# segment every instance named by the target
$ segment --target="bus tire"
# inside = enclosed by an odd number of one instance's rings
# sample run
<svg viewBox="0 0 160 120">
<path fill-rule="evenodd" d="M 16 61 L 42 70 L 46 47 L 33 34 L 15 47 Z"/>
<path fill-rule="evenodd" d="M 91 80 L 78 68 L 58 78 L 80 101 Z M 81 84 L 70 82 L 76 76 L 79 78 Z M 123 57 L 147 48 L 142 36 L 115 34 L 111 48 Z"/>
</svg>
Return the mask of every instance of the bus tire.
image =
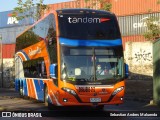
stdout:
<svg viewBox="0 0 160 120">
<path fill-rule="evenodd" d="M 46 85 L 45 86 L 44 99 L 45 106 L 48 107 L 49 110 L 56 110 L 57 108 L 57 106 L 49 102 L 48 97 L 48 89 Z"/>
<path fill-rule="evenodd" d="M 45 84 L 44 91 L 44 100 L 45 106 L 49 107 L 48 106 L 48 89 Z"/>
</svg>

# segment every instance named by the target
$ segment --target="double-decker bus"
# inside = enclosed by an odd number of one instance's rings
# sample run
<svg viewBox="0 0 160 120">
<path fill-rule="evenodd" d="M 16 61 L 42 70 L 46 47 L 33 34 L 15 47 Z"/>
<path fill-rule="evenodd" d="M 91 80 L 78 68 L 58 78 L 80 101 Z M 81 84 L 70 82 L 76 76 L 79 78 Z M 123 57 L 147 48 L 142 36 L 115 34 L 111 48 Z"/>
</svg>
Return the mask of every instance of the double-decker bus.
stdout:
<svg viewBox="0 0 160 120">
<path fill-rule="evenodd" d="M 50 13 L 23 32 L 16 39 L 15 69 L 15 89 L 19 92 L 21 96 L 27 96 L 44 102 L 49 108 L 59 106 L 96 106 L 100 108 L 107 104 L 120 104 L 124 102 L 125 80 L 127 79 L 128 71 L 125 66 L 123 54 L 122 40 L 118 24 L 116 17 L 113 13 L 104 11 L 88 9 L 63 9 L 61 10 L 57 10 Z M 103 72 L 96 72 L 101 70 Z"/>
</svg>

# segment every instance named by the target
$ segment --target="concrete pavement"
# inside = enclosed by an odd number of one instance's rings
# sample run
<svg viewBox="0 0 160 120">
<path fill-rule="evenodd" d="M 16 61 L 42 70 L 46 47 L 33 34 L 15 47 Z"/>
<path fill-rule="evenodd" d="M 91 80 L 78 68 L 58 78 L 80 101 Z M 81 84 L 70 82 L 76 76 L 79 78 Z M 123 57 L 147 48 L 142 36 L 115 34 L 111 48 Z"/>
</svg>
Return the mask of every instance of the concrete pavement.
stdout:
<svg viewBox="0 0 160 120">
<path fill-rule="evenodd" d="M 127 98 L 128 96 L 127 97 L 126 95 L 124 104 L 118 105 L 120 106 L 112 105 L 106 105 L 105 107 L 106 111 L 107 109 L 110 110 L 110 109 L 113 110 L 138 110 L 147 111 L 145 110 L 152 111 L 160 111 L 160 107 L 159 107 L 148 100 L 142 100 L 142 99 L 140 100 L 132 98 Z M 12 101 L 17 101 L 21 99 L 18 92 L 15 91 L 14 88 L 0 88 L 0 111 L 6 110 L 9 109 L 5 107 L 7 103 L 7 100 L 13 102 L 13 104 L 17 104 L 16 103 Z M 26 99 L 25 101 L 27 101 Z M 152 99 L 151 100 L 152 102 Z"/>
</svg>

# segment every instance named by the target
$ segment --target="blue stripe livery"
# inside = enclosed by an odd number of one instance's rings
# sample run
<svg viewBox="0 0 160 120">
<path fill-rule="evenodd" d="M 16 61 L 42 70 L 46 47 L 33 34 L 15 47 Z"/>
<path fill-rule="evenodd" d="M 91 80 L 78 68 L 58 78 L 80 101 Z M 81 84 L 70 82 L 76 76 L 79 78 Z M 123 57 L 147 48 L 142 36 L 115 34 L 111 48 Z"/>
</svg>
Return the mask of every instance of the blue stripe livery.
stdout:
<svg viewBox="0 0 160 120">
<path fill-rule="evenodd" d="M 61 45 L 74 46 L 87 46 L 94 47 L 99 46 L 103 47 L 118 46 L 122 45 L 122 40 L 121 39 L 109 40 L 98 40 L 100 39 L 96 40 L 86 40 L 72 39 L 64 38 L 60 37 L 59 40 Z"/>
<path fill-rule="evenodd" d="M 34 79 L 34 83 L 36 88 L 37 97 L 39 97 L 36 99 L 43 101 L 44 99 L 44 90 L 43 92 L 44 85 L 42 80 L 38 80 Z"/>
<path fill-rule="evenodd" d="M 33 79 L 35 88 L 35 92 L 37 96 L 37 100 L 44 101 L 44 85 L 43 80 Z M 27 96 L 28 96 L 28 91 L 27 78 L 22 78 L 24 79 L 20 78 L 19 79 L 15 79 L 15 89 L 18 93 L 19 91 L 19 87 L 20 89 L 19 85 L 20 86 L 23 87 L 24 95 Z"/>
<path fill-rule="evenodd" d="M 23 82 L 24 95 L 28 96 L 28 92 L 27 83 L 25 79 Z"/>
<path fill-rule="evenodd" d="M 22 50 L 19 52 L 22 52 L 24 56 L 25 56 L 27 60 L 31 60 L 30 59 L 26 53 Z"/>
</svg>

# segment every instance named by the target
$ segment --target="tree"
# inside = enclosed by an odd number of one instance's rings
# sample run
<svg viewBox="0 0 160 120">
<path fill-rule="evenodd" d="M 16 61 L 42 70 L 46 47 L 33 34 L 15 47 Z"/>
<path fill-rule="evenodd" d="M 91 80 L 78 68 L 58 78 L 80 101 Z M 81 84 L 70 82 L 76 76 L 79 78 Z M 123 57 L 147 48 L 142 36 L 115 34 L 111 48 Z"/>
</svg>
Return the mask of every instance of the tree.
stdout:
<svg viewBox="0 0 160 120">
<path fill-rule="evenodd" d="M 45 11 L 43 10 L 49 9 L 47 5 L 43 4 L 43 0 L 17 0 L 17 7 L 15 7 L 13 12 L 12 13 L 12 17 L 16 17 L 18 21 L 19 20 L 20 20 L 30 17 L 34 18 L 34 20 L 38 20 L 41 16 L 41 14 Z"/>
<path fill-rule="evenodd" d="M 110 11 L 112 7 L 112 4 L 111 3 L 106 1 L 107 0 L 99 0 L 101 5 L 103 6 L 99 9 L 103 10 Z"/>
<path fill-rule="evenodd" d="M 146 19 L 145 23 L 146 21 L 147 28 L 148 30 L 142 35 L 148 40 L 153 41 L 159 38 L 160 38 L 160 25 L 158 24 L 159 18 L 153 17 L 151 17 L 147 19 Z"/>
<path fill-rule="evenodd" d="M 160 4 L 160 0 L 157 0 L 157 4 Z"/>
<path fill-rule="evenodd" d="M 159 22 L 160 18 L 158 17 L 152 17 L 154 16 L 151 17 L 147 19 L 146 18 L 146 22 L 145 20 L 147 27 L 147 31 L 142 35 L 147 39 L 145 40 L 153 41 L 159 38 L 160 38 L 160 26 L 158 20 Z M 160 4 L 160 0 L 157 0 L 157 5 Z"/>
<path fill-rule="evenodd" d="M 95 5 L 99 3 L 100 4 L 100 8 L 99 9 L 101 10 L 110 11 L 112 7 L 112 4 L 111 3 L 106 1 L 107 0 L 92 0 L 92 4 L 89 6 L 87 7 L 90 8 L 94 8 Z M 85 0 L 86 3 L 90 1 L 91 0 Z"/>
</svg>

